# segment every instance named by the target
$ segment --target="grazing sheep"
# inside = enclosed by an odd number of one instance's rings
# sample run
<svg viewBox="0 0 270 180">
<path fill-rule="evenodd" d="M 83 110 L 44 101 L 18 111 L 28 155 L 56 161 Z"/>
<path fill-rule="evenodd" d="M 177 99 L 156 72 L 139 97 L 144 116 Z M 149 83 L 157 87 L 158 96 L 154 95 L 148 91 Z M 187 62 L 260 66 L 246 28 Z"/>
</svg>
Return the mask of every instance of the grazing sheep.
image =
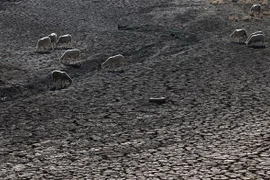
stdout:
<svg viewBox="0 0 270 180">
<path fill-rule="evenodd" d="M 161 104 L 166 103 L 166 97 L 161 97 L 155 98 L 151 97 L 150 99 L 149 97 L 149 101 L 150 103 L 154 103 Z"/>
<path fill-rule="evenodd" d="M 247 37 L 247 33 L 245 29 L 235 29 L 234 32 L 229 36 L 232 38 L 238 38 L 238 42 L 240 43 L 240 39 L 246 39 Z"/>
<path fill-rule="evenodd" d="M 68 86 L 67 87 L 71 85 L 72 84 L 72 80 L 69 75 L 65 72 L 58 70 L 54 70 L 52 73 L 53 82 L 56 83 L 57 83 L 59 80 L 61 84 L 61 88 L 66 87 L 66 82 L 68 82 Z"/>
<path fill-rule="evenodd" d="M 255 16 L 256 14 L 260 15 L 261 14 L 261 10 L 262 8 L 260 4 L 256 4 L 252 5 L 252 6 L 249 11 L 249 13 L 251 16 Z"/>
<path fill-rule="evenodd" d="M 256 34 L 252 36 L 251 36 L 249 40 L 245 42 L 247 46 L 248 45 L 249 46 L 253 43 L 261 42 L 262 44 L 263 45 L 265 41 L 265 36 L 262 34 Z"/>
<path fill-rule="evenodd" d="M 40 38 L 37 43 L 37 51 L 41 50 L 43 48 L 44 50 L 47 46 L 48 47 L 52 48 L 53 51 L 54 49 L 52 45 L 51 40 L 47 35 L 46 37 Z"/>
<path fill-rule="evenodd" d="M 60 57 L 60 61 L 61 61 L 65 59 L 70 59 L 71 58 L 76 59 L 80 57 L 80 50 L 78 49 L 68 49 L 70 50 L 66 50 L 62 56 Z"/>
<path fill-rule="evenodd" d="M 115 69 L 115 68 L 117 65 L 122 66 L 123 66 L 124 62 L 124 60 L 125 60 L 123 55 L 119 54 L 114 56 L 109 57 L 106 61 L 101 64 L 101 68 L 103 68 L 107 67 Z"/>
<path fill-rule="evenodd" d="M 257 31 L 252 33 L 251 33 L 247 39 L 246 42 L 249 41 L 250 38 L 254 35 L 260 34 L 264 35 L 265 34 L 261 31 Z"/>
<path fill-rule="evenodd" d="M 67 35 L 63 35 L 59 37 L 56 43 L 56 47 L 57 46 L 60 44 L 65 44 L 63 43 L 68 44 L 71 46 L 69 47 L 72 47 L 71 43 L 72 39 L 72 36 L 69 34 L 65 34 Z"/>
<path fill-rule="evenodd" d="M 51 40 L 52 45 L 55 47 L 56 47 L 57 35 L 56 33 L 52 33 L 49 35 L 48 36 Z"/>
</svg>

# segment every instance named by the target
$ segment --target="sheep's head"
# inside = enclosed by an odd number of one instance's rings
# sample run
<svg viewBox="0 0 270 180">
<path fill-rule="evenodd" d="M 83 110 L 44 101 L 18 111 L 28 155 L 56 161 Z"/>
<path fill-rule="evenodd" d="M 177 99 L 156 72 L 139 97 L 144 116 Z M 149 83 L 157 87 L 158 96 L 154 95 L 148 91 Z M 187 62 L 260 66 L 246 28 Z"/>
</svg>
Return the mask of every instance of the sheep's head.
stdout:
<svg viewBox="0 0 270 180">
<path fill-rule="evenodd" d="M 102 69 L 106 67 L 106 66 L 105 62 L 101 64 L 101 67 Z"/>
<path fill-rule="evenodd" d="M 243 37 L 246 38 L 248 38 L 247 33 L 245 31 Z"/>
<path fill-rule="evenodd" d="M 253 41 L 249 40 L 250 41 L 247 41 L 246 45 L 251 45 Z"/>
<path fill-rule="evenodd" d="M 60 62 L 62 62 L 64 56 L 63 55 L 59 58 Z"/>
<path fill-rule="evenodd" d="M 67 82 L 68 80 L 68 86 L 70 86 L 71 85 L 73 81 L 72 80 L 69 76 L 70 75 L 68 75 L 65 73 L 64 72 L 63 77 Z"/>
<path fill-rule="evenodd" d="M 82 59 L 86 59 L 87 57 L 86 53 L 80 53 L 80 58 Z"/>
<path fill-rule="evenodd" d="M 237 31 L 234 31 L 234 32 L 229 36 L 233 38 L 237 37 Z"/>
<path fill-rule="evenodd" d="M 108 59 L 104 62 L 101 64 L 101 67 L 102 69 L 108 66 L 109 64 L 110 58 Z"/>
<path fill-rule="evenodd" d="M 72 85 L 73 82 L 71 78 L 69 78 L 68 81 L 69 82 L 68 86 Z"/>
</svg>

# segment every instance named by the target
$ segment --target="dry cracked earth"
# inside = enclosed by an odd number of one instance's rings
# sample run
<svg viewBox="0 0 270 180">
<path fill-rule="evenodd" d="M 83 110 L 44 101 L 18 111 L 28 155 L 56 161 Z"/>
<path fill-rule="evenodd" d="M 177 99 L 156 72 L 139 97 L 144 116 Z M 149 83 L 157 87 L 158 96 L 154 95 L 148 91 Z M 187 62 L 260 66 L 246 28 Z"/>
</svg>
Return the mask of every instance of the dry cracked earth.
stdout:
<svg viewBox="0 0 270 180">
<path fill-rule="evenodd" d="M 246 16 L 251 5 L 228 1 L 223 4 L 214 5 L 202 0 L 57 0 L 1 0 L 0 5 L 0 143 L 0 179 L 10 180 L 19 179 L 112 179 L 162 179 L 166 180 L 197 179 L 270 179 L 270 68 L 269 33 L 270 17 L 264 16 L 260 19 L 253 18 L 248 21 L 230 21 L 228 16 L 235 14 Z M 66 49 L 62 48 L 44 53 L 36 53 L 36 43 L 38 39 L 53 32 L 59 35 L 70 33 L 73 38 L 72 46 L 84 52 L 85 56 L 73 63 L 79 66 L 68 66 L 60 63 L 59 58 Z M 251 47 L 236 43 L 228 37 L 235 28 L 244 28 L 250 33 L 261 29 L 267 35 L 265 48 Z M 73 84 L 68 88 L 54 90 L 50 72 L 56 69 L 65 71 L 73 78 Z M 122 70 L 113 72 L 100 68 L 100 64 L 110 56 L 119 53 L 125 55 L 126 63 Z M 163 104 L 148 103 L 149 97 L 166 97 L 167 101 Z M 269 5 L 263 5 L 264 10 L 269 9 Z"/>
</svg>

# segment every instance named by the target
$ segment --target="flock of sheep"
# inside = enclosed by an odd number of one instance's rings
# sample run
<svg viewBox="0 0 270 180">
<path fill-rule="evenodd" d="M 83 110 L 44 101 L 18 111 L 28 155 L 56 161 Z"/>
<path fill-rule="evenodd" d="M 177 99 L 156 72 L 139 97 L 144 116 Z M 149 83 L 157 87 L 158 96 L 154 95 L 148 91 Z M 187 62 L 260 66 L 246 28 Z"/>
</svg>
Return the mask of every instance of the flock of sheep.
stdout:
<svg viewBox="0 0 270 180">
<path fill-rule="evenodd" d="M 60 44 L 68 44 L 70 48 L 72 48 L 72 43 L 71 45 L 72 40 L 72 36 L 69 34 L 64 35 L 57 37 L 57 33 L 51 33 L 51 34 L 45 37 L 40 38 L 37 43 L 37 51 L 39 52 L 42 50 L 50 49 L 54 50 Z M 64 88 L 69 86 L 73 83 L 71 78 L 66 72 L 58 70 L 54 70 L 53 72 L 52 70 L 52 76 L 53 82 L 55 85 L 59 83 L 60 83 L 60 88 Z M 107 67 L 111 69 L 114 69 L 119 66 L 123 66 L 124 64 L 125 59 L 123 55 L 119 54 L 118 54 L 108 58 L 106 61 L 101 64 L 101 68 L 105 68 Z M 71 59 L 75 59 L 79 58 L 81 53 L 79 49 L 68 49 L 64 52 L 60 58 L 60 62 L 63 62 L 63 60 L 73 58 Z"/>
<path fill-rule="evenodd" d="M 39 51 L 43 49 L 48 49 L 48 48 L 53 50 L 58 46 L 61 44 L 68 44 L 70 49 L 66 50 L 60 58 L 60 62 L 61 62 L 66 59 L 72 58 L 74 59 L 79 58 L 81 53 L 79 49 L 72 49 L 72 36 L 69 34 L 64 35 L 57 37 L 57 33 L 51 33 L 51 34 L 45 37 L 39 39 L 37 43 L 37 51 Z M 238 42 L 240 43 L 240 40 L 245 40 L 245 44 L 249 46 L 254 44 L 255 43 L 261 42 L 263 46 L 265 40 L 265 36 L 263 32 L 259 31 L 252 33 L 248 36 L 247 35 L 247 31 L 244 29 L 237 29 L 229 36 L 233 38 L 238 38 Z M 70 76 L 65 72 L 58 70 L 53 70 L 52 75 L 53 83 L 56 84 L 60 82 L 61 88 L 64 88 L 69 86 L 72 84 L 72 80 Z M 101 68 L 105 68 L 107 67 L 111 69 L 115 69 L 118 66 L 122 66 L 124 65 L 124 61 L 125 59 L 123 55 L 119 54 L 118 54 L 108 58 L 106 61 L 101 64 Z M 250 14 L 255 15 L 259 15 L 261 14 L 261 10 L 262 8 L 260 4 L 254 4 L 250 9 Z"/>
<path fill-rule="evenodd" d="M 237 38 L 239 43 L 240 43 L 240 40 L 245 40 L 245 44 L 249 46 L 254 45 L 256 43 L 261 43 L 262 46 L 264 46 L 265 40 L 265 36 L 263 32 L 261 31 L 257 31 L 253 33 L 252 33 L 248 36 L 247 37 L 247 32 L 246 30 L 242 28 L 243 29 L 238 29 L 234 30 L 234 31 L 230 36 L 230 37 L 235 38 Z M 259 15 L 261 14 L 261 10 L 262 8 L 260 4 L 254 4 L 250 9 L 250 14 L 256 15 L 255 14 Z"/>
<path fill-rule="evenodd" d="M 37 43 L 37 50 L 40 51 L 40 50 L 48 48 L 48 47 L 52 49 L 53 51 L 57 46 L 57 45 L 65 43 L 70 44 L 70 48 L 71 47 L 71 43 L 72 37 L 70 34 L 63 35 L 58 38 L 56 33 L 52 33 L 49 35 L 39 39 Z"/>
</svg>

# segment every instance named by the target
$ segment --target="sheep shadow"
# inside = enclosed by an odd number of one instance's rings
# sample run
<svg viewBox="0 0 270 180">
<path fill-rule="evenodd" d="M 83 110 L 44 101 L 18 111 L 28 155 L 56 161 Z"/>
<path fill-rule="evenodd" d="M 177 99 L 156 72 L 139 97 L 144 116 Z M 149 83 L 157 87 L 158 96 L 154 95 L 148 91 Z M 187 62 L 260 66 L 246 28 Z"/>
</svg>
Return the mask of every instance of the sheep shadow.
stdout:
<svg viewBox="0 0 270 180">
<path fill-rule="evenodd" d="M 63 65 L 71 67 L 77 69 L 81 68 L 82 64 L 83 63 L 67 63 L 61 62 Z"/>
<path fill-rule="evenodd" d="M 109 73 L 124 73 L 126 71 L 122 69 L 120 70 L 108 70 Z"/>
<path fill-rule="evenodd" d="M 245 42 L 239 42 L 231 41 L 231 44 L 243 45 L 247 45 L 246 44 Z"/>
<path fill-rule="evenodd" d="M 59 90 L 66 89 L 70 86 L 65 86 L 61 87 L 61 86 L 58 87 L 54 85 L 55 86 L 50 87 L 50 91 L 54 91 Z"/>
<path fill-rule="evenodd" d="M 252 46 L 248 46 L 248 48 L 257 49 L 265 49 L 266 47 L 266 45 L 254 46 L 256 45 Z"/>
<path fill-rule="evenodd" d="M 72 47 L 55 47 L 55 50 L 67 50 L 72 49 Z"/>
<path fill-rule="evenodd" d="M 41 54 L 49 54 L 53 52 L 51 51 L 35 51 L 36 53 Z"/>
</svg>

